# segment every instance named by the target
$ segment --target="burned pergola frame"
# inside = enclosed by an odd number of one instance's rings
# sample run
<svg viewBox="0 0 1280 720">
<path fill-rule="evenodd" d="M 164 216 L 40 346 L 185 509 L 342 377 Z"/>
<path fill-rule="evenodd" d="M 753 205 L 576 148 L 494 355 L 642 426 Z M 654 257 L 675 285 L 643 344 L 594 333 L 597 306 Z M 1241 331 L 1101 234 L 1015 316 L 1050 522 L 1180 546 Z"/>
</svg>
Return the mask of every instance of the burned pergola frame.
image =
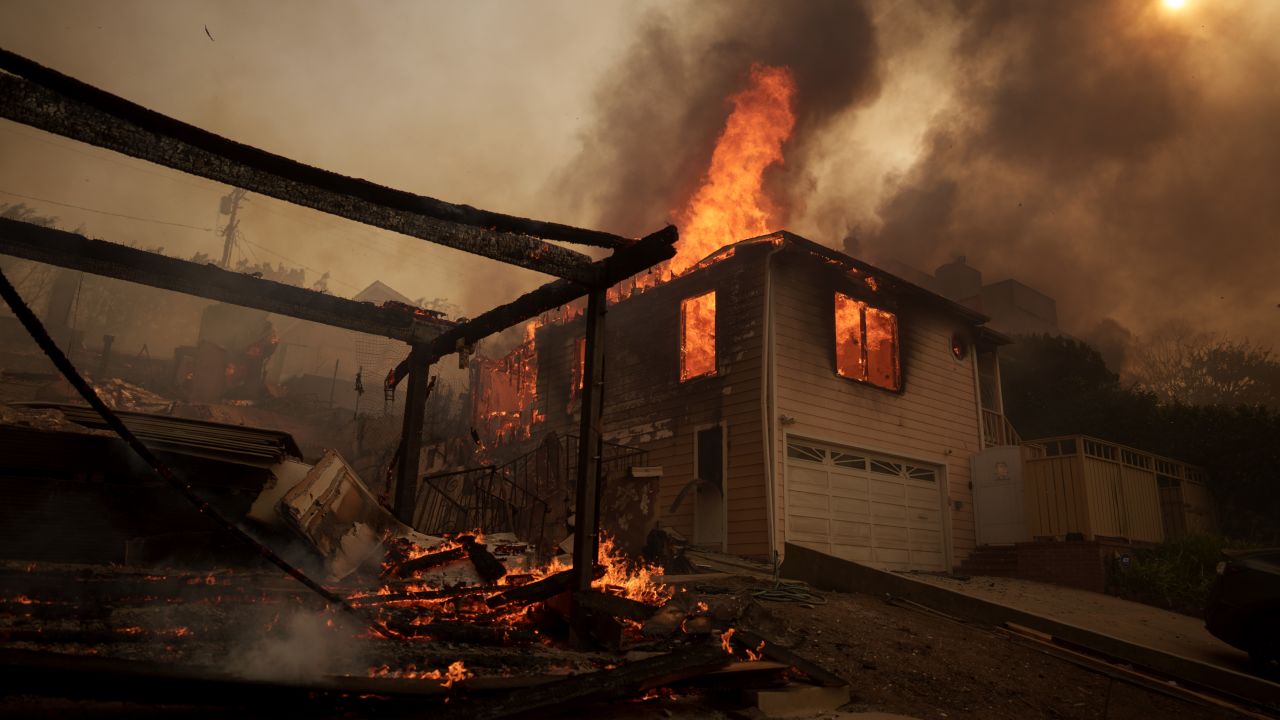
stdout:
<svg viewBox="0 0 1280 720">
<path fill-rule="evenodd" d="M 0 252 L 70 268 L 403 340 L 412 346 L 409 356 L 386 381 L 391 386 L 408 376 L 403 439 L 394 510 L 402 520 L 410 519 L 418 485 L 418 460 L 431 364 L 476 341 L 586 295 L 586 350 L 576 498 L 575 589 L 589 589 L 597 556 L 600 426 L 603 398 L 604 323 L 608 286 L 675 255 L 676 228 L 669 226 L 639 241 L 602 232 L 495 213 L 405 192 L 309 166 L 217 135 L 153 111 L 0 48 L 0 117 L 62 136 L 313 209 L 561 278 L 464 323 L 451 323 L 356 302 L 17 221 L 0 223 Z M 546 240 L 555 240 L 614 249 L 614 255 L 599 261 Z"/>
</svg>

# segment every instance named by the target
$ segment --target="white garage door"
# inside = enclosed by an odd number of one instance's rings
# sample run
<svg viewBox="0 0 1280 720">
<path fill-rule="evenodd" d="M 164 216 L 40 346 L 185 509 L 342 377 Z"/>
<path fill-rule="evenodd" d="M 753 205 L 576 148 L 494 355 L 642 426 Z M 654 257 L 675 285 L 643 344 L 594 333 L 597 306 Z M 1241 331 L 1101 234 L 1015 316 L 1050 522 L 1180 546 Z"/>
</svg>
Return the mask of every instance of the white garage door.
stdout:
<svg viewBox="0 0 1280 720">
<path fill-rule="evenodd" d="M 946 570 L 939 469 L 934 466 L 789 438 L 787 452 L 786 485 L 786 536 L 788 541 L 840 557 L 887 569 Z"/>
</svg>

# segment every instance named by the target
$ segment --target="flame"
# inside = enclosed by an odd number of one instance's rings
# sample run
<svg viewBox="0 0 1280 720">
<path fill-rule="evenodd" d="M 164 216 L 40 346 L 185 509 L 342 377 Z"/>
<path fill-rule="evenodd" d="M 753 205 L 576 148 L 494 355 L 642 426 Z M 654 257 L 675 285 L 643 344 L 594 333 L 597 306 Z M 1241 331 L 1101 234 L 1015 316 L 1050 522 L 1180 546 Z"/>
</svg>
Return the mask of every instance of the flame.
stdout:
<svg viewBox="0 0 1280 720">
<path fill-rule="evenodd" d="M 593 583 L 593 587 L 604 590 L 609 590 L 633 600 L 650 604 L 659 604 L 669 600 L 673 593 L 673 589 L 656 581 L 655 576 L 661 574 L 660 569 L 656 566 L 630 560 L 615 544 L 613 539 L 605 533 L 601 533 L 599 549 L 599 562 L 605 567 L 605 574 Z"/>
<path fill-rule="evenodd" d="M 897 319 L 895 314 L 869 305 L 837 291 L 835 295 L 836 372 L 843 377 L 864 381 L 896 391 L 900 385 L 897 346 Z"/>
<path fill-rule="evenodd" d="M 731 639 L 735 632 L 735 628 L 729 628 L 721 634 L 720 638 L 721 646 L 725 652 L 732 655 L 733 651 L 731 644 Z"/>
<path fill-rule="evenodd" d="M 372 668 L 368 672 L 368 676 L 372 678 L 395 678 L 443 680 L 442 686 L 449 689 L 455 684 L 474 677 L 474 673 L 467 669 L 462 661 L 454 661 L 443 671 L 437 669 L 428 671 L 424 670 L 418 670 L 415 665 L 410 664 L 404 670 L 393 670 L 386 664 Z"/>
<path fill-rule="evenodd" d="M 763 174 L 767 168 L 783 161 L 782 147 L 791 134 L 795 120 L 792 106 L 795 84 L 789 68 L 752 64 L 748 87 L 730 98 L 733 109 L 718 140 L 702 184 L 677 218 L 681 237 L 677 253 L 669 267 L 674 274 L 679 274 L 716 249 L 738 240 L 766 233 L 775 213 L 763 190 Z"/>
<path fill-rule="evenodd" d="M 680 378 L 681 382 L 697 377 L 716 374 L 716 292 L 710 292 L 699 296 L 685 299 L 681 305 L 681 359 Z"/>
</svg>

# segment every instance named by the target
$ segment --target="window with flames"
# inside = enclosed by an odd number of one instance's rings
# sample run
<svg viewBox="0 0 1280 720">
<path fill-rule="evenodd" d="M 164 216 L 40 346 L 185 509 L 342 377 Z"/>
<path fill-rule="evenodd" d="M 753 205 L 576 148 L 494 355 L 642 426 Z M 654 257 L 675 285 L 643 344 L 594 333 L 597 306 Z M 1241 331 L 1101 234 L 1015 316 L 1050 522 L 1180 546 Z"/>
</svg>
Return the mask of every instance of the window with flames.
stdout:
<svg viewBox="0 0 1280 720">
<path fill-rule="evenodd" d="M 835 300 L 836 371 L 839 376 L 896 391 L 902 387 L 899 358 L 899 337 L 897 317 L 894 313 L 871 306 L 848 295 L 836 292 Z"/>
<path fill-rule="evenodd" d="M 680 369 L 680 382 L 699 377 L 715 375 L 717 371 L 716 362 L 716 295 L 714 291 L 684 299 L 681 304 Z"/>
</svg>

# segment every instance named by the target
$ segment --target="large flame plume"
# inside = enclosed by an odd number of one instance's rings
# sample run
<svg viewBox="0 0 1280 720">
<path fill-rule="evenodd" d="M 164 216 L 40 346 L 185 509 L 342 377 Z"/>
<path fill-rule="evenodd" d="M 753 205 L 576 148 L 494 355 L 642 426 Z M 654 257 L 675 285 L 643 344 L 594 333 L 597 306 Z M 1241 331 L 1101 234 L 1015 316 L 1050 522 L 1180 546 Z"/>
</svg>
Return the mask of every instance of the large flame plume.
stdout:
<svg viewBox="0 0 1280 720">
<path fill-rule="evenodd" d="M 763 176 L 768 167 L 783 162 L 783 145 L 790 136 L 795 123 L 793 108 L 795 84 L 789 68 L 752 64 L 748 86 L 730 99 L 734 109 L 717 141 L 705 179 L 677 218 L 681 236 L 677 254 L 671 261 L 671 272 L 677 276 L 715 250 L 739 240 L 767 233 L 776 219 L 776 210 L 764 191 Z"/>
</svg>

